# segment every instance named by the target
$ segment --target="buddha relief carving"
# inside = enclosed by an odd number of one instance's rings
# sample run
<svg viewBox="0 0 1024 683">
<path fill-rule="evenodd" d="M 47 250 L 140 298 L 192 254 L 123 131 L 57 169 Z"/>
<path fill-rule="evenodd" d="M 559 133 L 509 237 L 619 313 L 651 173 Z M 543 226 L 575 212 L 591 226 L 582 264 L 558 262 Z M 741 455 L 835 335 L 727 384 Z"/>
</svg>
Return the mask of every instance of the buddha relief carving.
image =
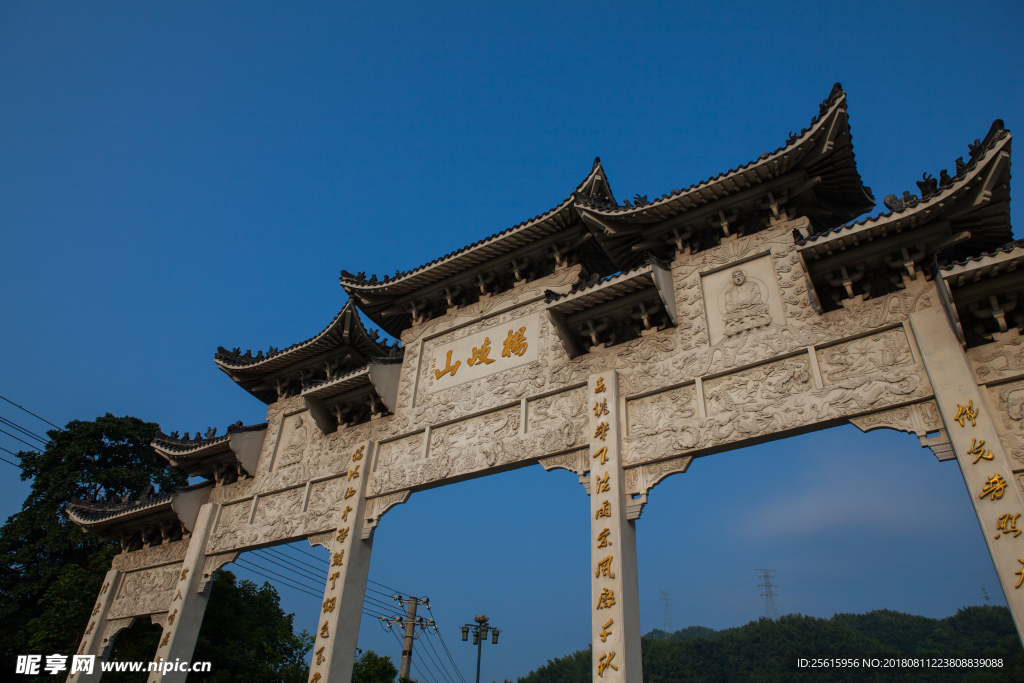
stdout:
<svg viewBox="0 0 1024 683">
<path fill-rule="evenodd" d="M 767 293 L 761 283 L 756 279 L 748 278 L 744 270 L 737 268 L 730 275 L 731 285 L 723 289 L 719 306 L 722 310 L 726 336 L 733 336 L 741 332 L 766 326 L 772 324 L 772 319 L 767 301 Z"/>
</svg>

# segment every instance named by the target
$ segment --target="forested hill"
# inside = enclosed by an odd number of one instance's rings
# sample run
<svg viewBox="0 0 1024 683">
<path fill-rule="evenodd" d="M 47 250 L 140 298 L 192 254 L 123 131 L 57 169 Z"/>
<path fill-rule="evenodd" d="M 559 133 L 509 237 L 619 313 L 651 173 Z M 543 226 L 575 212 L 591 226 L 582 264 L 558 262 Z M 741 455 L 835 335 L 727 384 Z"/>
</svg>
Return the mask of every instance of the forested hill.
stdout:
<svg viewBox="0 0 1024 683">
<path fill-rule="evenodd" d="M 790 614 L 777 620 L 761 619 L 736 628 L 719 631 L 695 625 L 668 635 L 656 629 L 642 639 L 644 683 L 723 683 L 732 681 L 785 682 L 833 682 L 890 681 L 952 683 L 1024 682 L 1024 654 L 1009 612 L 1005 607 L 979 606 L 964 608 L 946 619 L 933 619 L 886 610 L 857 614 L 836 614 L 831 620 Z M 954 657 L 1003 658 L 1003 669 L 936 669 L 868 670 L 862 669 L 800 670 L 794 665 L 797 657 Z M 590 683 L 592 654 L 588 648 L 549 662 L 526 676 L 518 679 L 518 683 Z"/>
</svg>

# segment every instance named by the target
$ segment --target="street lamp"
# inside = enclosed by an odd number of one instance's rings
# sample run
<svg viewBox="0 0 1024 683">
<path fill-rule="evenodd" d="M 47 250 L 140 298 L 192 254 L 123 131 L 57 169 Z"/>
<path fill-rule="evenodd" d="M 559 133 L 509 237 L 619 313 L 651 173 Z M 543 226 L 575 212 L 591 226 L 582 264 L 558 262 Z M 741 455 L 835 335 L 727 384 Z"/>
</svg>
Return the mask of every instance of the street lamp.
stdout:
<svg viewBox="0 0 1024 683">
<path fill-rule="evenodd" d="M 492 626 L 488 622 L 488 617 L 480 613 L 474 619 L 476 625 L 470 624 L 466 624 L 461 627 L 462 633 L 462 640 L 467 641 L 470 630 L 472 629 L 473 635 L 473 644 L 478 645 L 478 654 L 476 683 L 480 683 L 480 674 L 482 647 L 482 642 L 487 639 L 489 630 L 492 637 L 492 643 L 497 645 L 500 630 Z"/>
</svg>

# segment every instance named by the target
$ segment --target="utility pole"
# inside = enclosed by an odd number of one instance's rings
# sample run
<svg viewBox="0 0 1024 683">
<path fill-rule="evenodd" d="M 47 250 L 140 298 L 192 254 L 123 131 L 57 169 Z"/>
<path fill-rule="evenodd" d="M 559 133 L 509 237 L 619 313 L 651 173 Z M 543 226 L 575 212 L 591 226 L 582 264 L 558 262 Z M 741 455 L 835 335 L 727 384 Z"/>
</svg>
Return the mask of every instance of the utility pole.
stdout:
<svg viewBox="0 0 1024 683">
<path fill-rule="evenodd" d="M 487 637 L 489 629 L 492 633 L 492 644 L 497 644 L 500 630 L 489 625 L 488 619 L 485 615 L 481 614 L 473 618 L 477 625 L 470 624 L 466 624 L 461 627 L 462 633 L 462 640 L 467 641 L 470 630 L 472 629 L 473 635 L 473 644 L 478 645 L 478 657 L 477 666 L 476 683 L 480 683 L 480 675 L 482 648 L 482 643 Z"/>
<path fill-rule="evenodd" d="M 429 610 L 430 606 L 428 597 L 419 598 L 412 596 L 405 598 L 395 596 L 392 598 L 408 609 L 406 615 L 394 617 L 387 619 L 379 617 L 381 621 L 389 630 L 396 625 L 404 627 L 404 634 L 403 647 L 400 668 L 400 678 L 410 678 L 414 641 L 428 628 L 436 629 L 433 619 L 426 619 L 417 616 L 417 607 L 422 604 Z M 420 626 L 420 633 L 416 633 L 416 626 Z"/>
<path fill-rule="evenodd" d="M 778 612 L 775 601 L 775 594 L 773 591 L 770 574 L 777 570 L 772 569 L 755 569 L 762 572 L 761 577 L 764 581 L 757 586 L 765 588 L 765 592 L 761 594 L 765 597 L 765 618 L 778 619 Z"/>
<path fill-rule="evenodd" d="M 670 596 L 671 591 L 659 591 L 662 595 L 661 601 L 663 602 L 665 612 L 664 617 L 664 630 L 667 635 L 672 633 L 672 625 L 670 609 Z"/>
<path fill-rule="evenodd" d="M 985 604 L 990 606 L 992 604 L 989 596 L 986 589 L 984 587 L 981 589 L 984 597 L 985 603 Z"/>
<path fill-rule="evenodd" d="M 410 597 L 408 601 L 408 606 L 405 624 L 405 630 L 400 670 L 400 677 L 409 679 L 416 623 L 416 615 L 418 603 L 418 599 L 414 597 Z"/>
</svg>

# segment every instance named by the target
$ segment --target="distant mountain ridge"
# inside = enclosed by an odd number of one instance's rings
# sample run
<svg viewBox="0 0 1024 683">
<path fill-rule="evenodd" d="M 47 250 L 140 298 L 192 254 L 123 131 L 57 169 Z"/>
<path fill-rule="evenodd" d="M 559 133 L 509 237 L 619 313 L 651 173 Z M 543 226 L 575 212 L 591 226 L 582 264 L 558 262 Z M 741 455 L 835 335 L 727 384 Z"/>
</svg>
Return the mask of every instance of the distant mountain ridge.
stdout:
<svg viewBox="0 0 1024 683">
<path fill-rule="evenodd" d="M 760 619 L 742 626 L 719 631 L 701 626 L 691 626 L 669 634 L 656 629 L 642 637 L 644 683 L 724 683 L 728 681 L 756 681 L 760 683 L 894 681 L 913 683 L 988 683 L 1024 681 L 1024 653 L 1009 611 L 1001 606 L 977 606 L 963 608 L 949 618 L 935 619 L 888 610 L 878 610 L 862 614 L 837 614 L 828 619 L 789 614 L 777 620 Z M 992 669 L 911 668 L 891 669 L 798 669 L 795 664 L 796 657 L 986 658 L 1003 660 L 1004 667 Z M 518 679 L 518 683 L 591 683 L 591 650 L 587 648 L 554 660 Z"/>
</svg>

